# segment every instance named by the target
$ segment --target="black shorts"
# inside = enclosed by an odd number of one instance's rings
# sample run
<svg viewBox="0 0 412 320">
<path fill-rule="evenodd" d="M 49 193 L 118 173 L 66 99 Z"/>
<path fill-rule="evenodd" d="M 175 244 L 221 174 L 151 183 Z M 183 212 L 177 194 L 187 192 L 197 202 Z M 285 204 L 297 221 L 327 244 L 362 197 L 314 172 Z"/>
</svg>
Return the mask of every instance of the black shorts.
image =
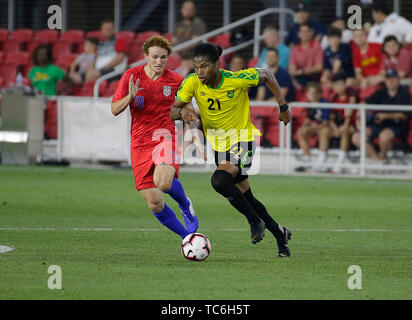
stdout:
<svg viewBox="0 0 412 320">
<path fill-rule="evenodd" d="M 385 129 L 390 129 L 394 134 L 395 138 L 406 139 L 408 134 L 408 130 L 407 126 L 401 124 L 397 126 L 378 126 L 374 124 L 373 124 L 368 127 L 371 129 L 371 134 L 369 137 L 369 142 L 372 143 L 374 139 L 378 137 L 381 132 Z"/>
<path fill-rule="evenodd" d="M 228 151 L 223 152 L 215 151 L 215 163 L 217 167 L 221 162 L 225 160 L 237 166 L 240 170 L 236 177 L 234 177 L 233 181 L 235 184 L 243 181 L 248 178 L 247 171 L 251 166 L 256 147 L 255 141 L 251 141 L 247 142 L 239 142 L 231 146 Z"/>
</svg>

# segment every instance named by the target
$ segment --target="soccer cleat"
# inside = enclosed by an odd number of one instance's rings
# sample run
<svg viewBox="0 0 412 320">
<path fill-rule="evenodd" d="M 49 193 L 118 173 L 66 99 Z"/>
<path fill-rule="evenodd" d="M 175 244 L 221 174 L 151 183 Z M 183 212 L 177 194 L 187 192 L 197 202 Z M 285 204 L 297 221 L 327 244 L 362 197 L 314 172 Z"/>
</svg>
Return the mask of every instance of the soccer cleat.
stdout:
<svg viewBox="0 0 412 320">
<path fill-rule="evenodd" d="M 264 236 L 265 226 L 265 225 L 263 221 L 259 219 L 259 222 L 257 223 L 250 224 L 251 228 L 251 241 L 254 245 L 255 244 L 262 240 Z"/>
<path fill-rule="evenodd" d="M 182 214 L 184 218 L 185 224 L 187 228 L 189 233 L 193 233 L 197 231 L 198 227 L 198 219 L 193 207 L 193 204 L 190 198 L 188 196 L 187 198 L 189 202 L 189 209 L 187 210 L 183 210 L 181 209 Z M 189 219 L 189 217 L 187 217 L 191 215 L 192 219 Z M 187 212 L 188 210 L 190 214 L 185 213 Z"/>
<path fill-rule="evenodd" d="M 283 237 L 280 239 L 275 239 L 277 240 L 277 244 L 279 249 L 278 253 L 278 257 L 282 258 L 285 257 L 290 257 L 290 251 L 287 245 L 288 242 L 291 238 L 292 234 L 290 230 L 285 227 L 283 227 Z"/>
</svg>

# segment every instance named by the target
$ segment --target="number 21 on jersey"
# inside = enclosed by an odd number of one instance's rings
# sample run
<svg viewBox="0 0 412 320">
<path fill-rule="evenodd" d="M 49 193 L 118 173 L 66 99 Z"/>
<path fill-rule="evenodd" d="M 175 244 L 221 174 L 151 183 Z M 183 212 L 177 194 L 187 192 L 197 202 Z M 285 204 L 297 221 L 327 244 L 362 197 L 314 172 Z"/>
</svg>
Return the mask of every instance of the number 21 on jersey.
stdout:
<svg viewBox="0 0 412 320">
<path fill-rule="evenodd" d="M 212 110 L 213 111 L 217 110 L 221 110 L 221 107 L 219 99 L 215 99 L 209 98 L 207 101 L 209 104 L 208 110 Z"/>
</svg>

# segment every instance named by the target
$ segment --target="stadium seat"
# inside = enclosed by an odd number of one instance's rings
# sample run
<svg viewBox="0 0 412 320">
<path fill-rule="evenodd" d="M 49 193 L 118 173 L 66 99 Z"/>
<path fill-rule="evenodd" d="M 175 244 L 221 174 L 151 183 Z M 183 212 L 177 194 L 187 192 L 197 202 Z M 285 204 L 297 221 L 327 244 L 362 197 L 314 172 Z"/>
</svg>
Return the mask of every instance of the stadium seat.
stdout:
<svg viewBox="0 0 412 320">
<path fill-rule="evenodd" d="M 109 97 L 113 96 L 114 93 L 118 85 L 119 81 L 117 80 L 115 81 L 109 82 L 109 83 L 105 90 L 101 95 L 103 97 Z"/>
<path fill-rule="evenodd" d="M 142 45 L 135 42 L 134 42 L 129 45 L 128 56 L 128 63 L 130 64 L 140 60 L 144 58 L 142 50 Z"/>
<path fill-rule="evenodd" d="M 226 32 L 228 33 L 221 34 L 209 40 L 212 43 L 218 45 L 224 49 L 228 48 L 231 46 L 231 42 L 230 37 L 231 39 L 231 34 L 230 32 Z"/>
<path fill-rule="evenodd" d="M 137 34 L 136 39 L 137 43 L 141 45 L 149 38 L 156 35 L 161 35 L 161 33 L 157 31 L 145 31 Z"/>
<path fill-rule="evenodd" d="M 65 54 L 58 55 L 55 62 L 57 66 L 58 66 L 65 71 L 67 71 L 73 62 L 78 56 L 78 54 L 72 53 L 63 53 Z"/>
<path fill-rule="evenodd" d="M 30 60 L 28 64 L 23 68 L 23 75 L 24 77 L 28 77 L 28 74 L 30 70 L 33 66 L 33 62 Z"/>
<path fill-rule="evenodd" d="M 248 67 L 253 68 L 257 67 L 258 61 L 259 61 L 259 57 L 253 57 L 255 58 L 251 58 L 248 62 Z"/>
<path fill-rule="evenodd" d="M 20 66 L 25 66 L 29 63 L 30 57 L 29 53 L 27 52 L 8 52 L 4 61 L 6 63 L 15 64 L 13 65 Z"/>
<path fill-rule="evenodd" d="M 53 56 L 55 59 L 62 55 L 71 53 L 71 44 L 68 42 L 59 40 L 54 44 L 52 48 Z"/>
<path fill-rule="evenodd" d="M 23 28 L 21 29 L 17 29 L 12 32 L 10 38 L 16 40 L 20 42 L 24 42 L 26 43 L 32 41 L 34 35 L 34 31 L 31 29 L 27 29 Z"/>
<path fill-rule="evenodd" d="M 169 32 L 170 33 L 163 34 L 164 39 L 165 38 L 170 42 L 171 42 L 173 37 L 173 33 Z"/>
<path fill-rule="evenodd" d="M 3 43 L 7 41 L 9 37 L 9 33 L 7 29 L 0 28 L 0 49 L 1 51 L 3 47 Z"/>
<path fill-rule="evenodd" d="M 171 54 L 170 56 L 169 54 L 168 60 L 166 66 L 168 68 L 172 70 L 176 69 L 177 68 L 181 65 L 181 59 L 179 55 L 177 54 Z"/>
<path fill-rule="evenodd" d="M 95 37 L 99 39 L 99 41 L 103 41 L 104 39 L 103 35 L 100 30 L 93 30 L 95 31 L 91 31 L 87 32 L 86 36 L 84 37 L 88 38 L 91 37 Z"/>
<path fill-rule="evenodd" d="M 4 83 L 4 80 L 1 76 L 0 78 L 0 88 L 2 88 Z"/>
<path fill-rule="evenodd" d="M 36 32 L 34 37 L 34 41 L 40 41 L 46 43 L 54 43 L 58 40 L 59 36 L 59 32 L 56 30 L 43 29 Z"/>
<path fill-rule="evenodd" d="M 76 46 L 76 48 L 73 52 L 80 54 L 82 54 L 84 51 L 84 42 L 80 42 L 82 43 L 78 43 Z"/>
<path fill-rule="evenodd" d="M 93 96 L 94 90 L 94 86 L 95 82 L 94 81 L 92 82 L 85 82 L 77 95 L 80 96 Z M 102 96 L 106 90 L 108 85 L 108 81 L 104 80 L 100 85 L 99 90 L 99 96 Z"/>
<path fill-rule="evenodd" d="M 130 43 L 136 38 L 136 34 L 132 31 L 120 31 L 116 33 L 116 37 L 117 39 L 121 39 L 125 40 L 129 43 Z"/>
<path fill-rule="evenodd" d="M 4 54 L 1 50 L 0 52 L 0 65 L 3 61 L 4 57 Z"/>
<path fill-rule="evenodd" d="M 10 39 L 3 43 L 3 52 L 5 53 L 12 52 L 16 52 L 20 51 L 20 43 L 18 40 L 14 39 Z"/>
<path fill-rule="evenodd" d="M 63 40 L 69 43 L 74 43 L 78 44 L 83 42 L 85 37 L 85 32 L 81 30 L 73 29 L 69 30 L 68 30 L 61 34 L 59 40 Z"/>
<path fill-rule="evenodd" d="M 31 55 L 32 55 L 34 50 L 40 45 L 45 44 L 43 41 L 39 40 L 34 40 L 30 42 L 27 45 L 27 49 L 26 51 Z"/>
<path fill-rule="evenodd" d="M 17 68 L 15 65 L 11 64 L 3 64 L 1 65 L 0 66 L 0 74 L 4 80 L 4 82 L 8 82 L 9 80 L 14 81 L 16 80 L 17 72 Z"/>
</svg>

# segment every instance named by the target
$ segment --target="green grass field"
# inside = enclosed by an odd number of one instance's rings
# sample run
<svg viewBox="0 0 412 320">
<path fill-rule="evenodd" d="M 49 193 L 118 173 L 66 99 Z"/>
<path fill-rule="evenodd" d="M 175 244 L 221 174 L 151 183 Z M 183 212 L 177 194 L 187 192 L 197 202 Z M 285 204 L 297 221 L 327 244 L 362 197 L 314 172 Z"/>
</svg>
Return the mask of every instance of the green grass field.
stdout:
<svg viewBox="0 0 412 320">
<path fill-rule="evenodd" d="M 180 238 L 167 230 L 155 219 L 135 189 L 131 170 L 100 170 L 51 167 L 26 167 L 0 166 L 0 245 L 15 247 L 14 251 L 0 254 L 0 299 L 412 299 L 412 181 L 270 176 L 254 176 L 250 178 L 254 193 L 266 206 L 275 219 L 291 229 L 293 236 L 289 246 L 293 255 L 288 259 L 278 259 L 275 240 L 268 231 L 264 240 L 256 245 L 250 244 L 248 226 L 245 218 L 235 211 L 210 185 L 210 174 L 181 173 L 181 179 L 188 195 L 193 199 L 200 222 L 199 231 L 208 236 L 212 245 L 212 253 L 205 262 L 186 261 L 180 253 Z M 61 266 L 63 290 L 50 290 L 47 285 L 50 275 L 47 271 L 50 265 Z M 359 265 L 362 271 L 362 289 L 350 290 L 347 285 L 350 275 L 347 271 L 350 265 Z M 176 204 L 166 195 L 166 202 L 181 216 Z"/>
</svg>

